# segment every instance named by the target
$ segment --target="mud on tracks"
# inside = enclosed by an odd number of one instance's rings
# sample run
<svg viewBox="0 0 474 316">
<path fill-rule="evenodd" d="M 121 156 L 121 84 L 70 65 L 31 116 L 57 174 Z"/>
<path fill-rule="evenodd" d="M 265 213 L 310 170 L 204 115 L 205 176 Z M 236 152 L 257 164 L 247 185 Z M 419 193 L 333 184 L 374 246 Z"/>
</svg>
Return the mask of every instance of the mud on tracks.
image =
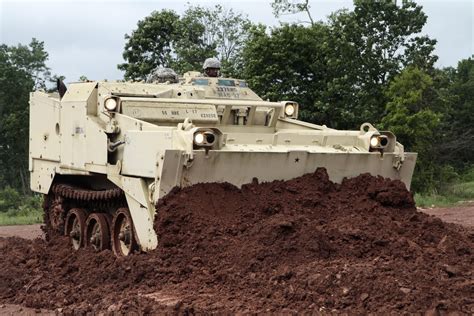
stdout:
<svg viewBox="0 0 474 316">
<path fill-rule="evenodd" d="M 29 241 L 17 238 L 4 239 L 1 246 L 0 271 L 0 302 L 18 304 L 34 308 L 59 309 L 64 312 L 133 312 L 150 313 L 164 311 L 181 313 L 226 312 L 348 312 L 355 313 L 378 312 L 474 312 L 473 248 L 474 235 L 472 231 L 416 211 L 412 197 L 401 182 L 364 175 L 335 184 L 329 181 L 325 170 L 319 169 L 314 173 L 288 181 L 244 185 L 240 190 L 229 184 L 202 184 L 174 191 L 159 202 L 155 227 L 159 236 L 159 248 L 147 254 L 138 254 L 128 258 L 115 258 L 110 251 L 95 253 L 87 249 L 72 253 L 64 238 L 48 243 L 42 240 Z"/>
</svg>

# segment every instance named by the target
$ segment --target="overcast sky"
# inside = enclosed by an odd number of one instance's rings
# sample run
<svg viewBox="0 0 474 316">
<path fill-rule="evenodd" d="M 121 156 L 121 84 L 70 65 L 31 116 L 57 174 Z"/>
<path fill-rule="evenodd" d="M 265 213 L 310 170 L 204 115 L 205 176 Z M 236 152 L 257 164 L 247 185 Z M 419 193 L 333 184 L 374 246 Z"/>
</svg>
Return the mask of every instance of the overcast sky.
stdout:
<svg viewBox="0 0 474 316">
<path fill-rule="evenodd" d="M 66 82 L 77 80 L 82 74 L 91 79 L 123 79 L 123 73 L 117 69 L 117 64 L 122 63 L 122 52 L 125 44 L 124 35 L 135 29 L 138 20 L 142 19 L 153 11 L 166 8 L 181 13 L 186 9 L 188 3 L 212 6 L 218 3 L 246 14 L 252 21 L 272 25 L 278 25 L 280 21 L 302 20 L 304 16 L 289 16 L 279 20 L 273 17 L 269 0 L 192 1 L 180 0 L 149 1 L 126 0 L 81 0 L 46 1 L 40 0 L 0 0 L 0 43 L 15 45 L 19 43 L 28 44 L 33 37 L 45 42 L 45 47 L 49 55 L 48 66 L 52 69 L 52 73 L 66 76 Z M 438 67 L 455 66 L 460 59 L 467 58 L 474 54 L 473 24 L 474 0 L 418 0 L 428 17 L 428 21 L 422 33 L 438 40 L 435 53 L 439 56 Z M 336 10 L 344 8 L 352 8 L 352 1 L 338 0 L 311 0 L 313 18 L 324 21 L 327 15 Z"/>
</svg>

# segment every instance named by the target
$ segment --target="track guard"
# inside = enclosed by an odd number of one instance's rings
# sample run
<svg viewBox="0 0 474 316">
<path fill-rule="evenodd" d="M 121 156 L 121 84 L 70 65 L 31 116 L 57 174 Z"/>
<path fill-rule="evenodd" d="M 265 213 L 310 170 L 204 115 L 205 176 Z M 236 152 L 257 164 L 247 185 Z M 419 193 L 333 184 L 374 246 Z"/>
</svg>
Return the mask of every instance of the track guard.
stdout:
<svg viewBox="0 0 474 316">
<path fill-rule="evenodd" d="M 153 204 L 149 200 L 149 190 L 147 185 L 142 178 L 137 178 L 118 175 L 121 166 L 120 163 L 115 166 L 111 165 L 108 166 L 108 178 L 125 192 L 127 202 L 133 222 L 137 241 L 142 251 L 148 251 L 157 248 L 158 244 L 158 239 L 155 231 L 153 227 L 153 222 L 155 211 Z"/>
</svg>

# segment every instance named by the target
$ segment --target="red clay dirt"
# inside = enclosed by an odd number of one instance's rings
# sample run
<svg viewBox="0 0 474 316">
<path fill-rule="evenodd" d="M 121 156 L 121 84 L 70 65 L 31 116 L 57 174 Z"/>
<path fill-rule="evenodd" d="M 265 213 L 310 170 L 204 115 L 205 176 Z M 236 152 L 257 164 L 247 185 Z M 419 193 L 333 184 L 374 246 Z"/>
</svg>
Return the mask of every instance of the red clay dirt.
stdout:
<svg viewBox="0 0 474 316">
<path fill-rule="evenodd" d="M 325 170 L 319 169 L 314 173 L 288 181 L 277 181 L 261 184 L 253 183 L 238 189 L 228 184 L 202 184 L 174 191 L 159 202 L 155 227 L 159 235 L 159 247 L 151 253 L 116 259 L 110 251 L 96 253 L 88 249 L 72 252 L 66 239 L 62 238 L 48 243 L 41 239 L 31 240 L 12 238 L 0 240 L 0 303 L 19 304 L 28 307 L 55 310 L 65 313 L 85 313 L 89 312 L 124 313 L 136 312 L 145 314 L 167 312 L 182 314 L 235 312 L 322 313 L 437 313 L 453 312 L 474 313 L 474 231 L 416 211 L 412 196 L 401 182 L 364 175 L 335 184 L 329 181 Z"/>
</svg>

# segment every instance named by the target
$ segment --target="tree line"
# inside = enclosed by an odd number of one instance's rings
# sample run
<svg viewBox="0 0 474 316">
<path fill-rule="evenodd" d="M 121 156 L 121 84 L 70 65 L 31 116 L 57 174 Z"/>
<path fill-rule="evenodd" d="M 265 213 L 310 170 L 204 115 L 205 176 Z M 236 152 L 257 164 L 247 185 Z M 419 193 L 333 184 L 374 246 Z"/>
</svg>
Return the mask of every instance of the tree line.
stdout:
<svg viewBox="0 0 474 316">
<path fill-rule="evenodd" d="M 436 68 L 437 57 L 434 53 L 436 40 L 420 34 L 428 18 L 421 7 L 412 1 L 372 1 L 354 0 L 354 10 L 340 10 L 331 14 L 326 21 L 315 21 L 311 15 L 309 0 L 299 1 L 275 0 L 272 4 L 275 16 L 301 12 L 307 15 L 307 21 L 285 23 L 272 27 L 253 23 L 243 14 L 219 5 L 212 7 L 190 6 L 182 15 L 170 10 L 155 11 L 140 21 L 130 34 L 125 35 L 124 62 L 117 67 L 124 71 L 125 80 L 142 80 L 155 68 L 160 66 L 173 68 L 179 73 L 201 69 L 205 57 L 218 57 L 222 63 L 222 70 L 225 75 L 246 79 L 250 87 L 262 97 L 274 101 L 287 99 L 299 102 L 302 120 L 340 129 L 358 129 L 363 122 L 370 122 L 380 129 L 393 131 L 406 150 L 419 152 L 419 156 L 412 188 L 419 192 L 441 190 L 443 186 L 455 180 L 474 164 L 474 58 L 470 57 L 460 61 L 456 67 Z M 27 46 L 0 46 L 0 188 L 8 185 L 26 193 L 28 185 L 28 93 L 33 89 L 43 87 L 52 77 L 45 64 L 48 56 L 41 41 L 34 40 Z"/>
</svg>

